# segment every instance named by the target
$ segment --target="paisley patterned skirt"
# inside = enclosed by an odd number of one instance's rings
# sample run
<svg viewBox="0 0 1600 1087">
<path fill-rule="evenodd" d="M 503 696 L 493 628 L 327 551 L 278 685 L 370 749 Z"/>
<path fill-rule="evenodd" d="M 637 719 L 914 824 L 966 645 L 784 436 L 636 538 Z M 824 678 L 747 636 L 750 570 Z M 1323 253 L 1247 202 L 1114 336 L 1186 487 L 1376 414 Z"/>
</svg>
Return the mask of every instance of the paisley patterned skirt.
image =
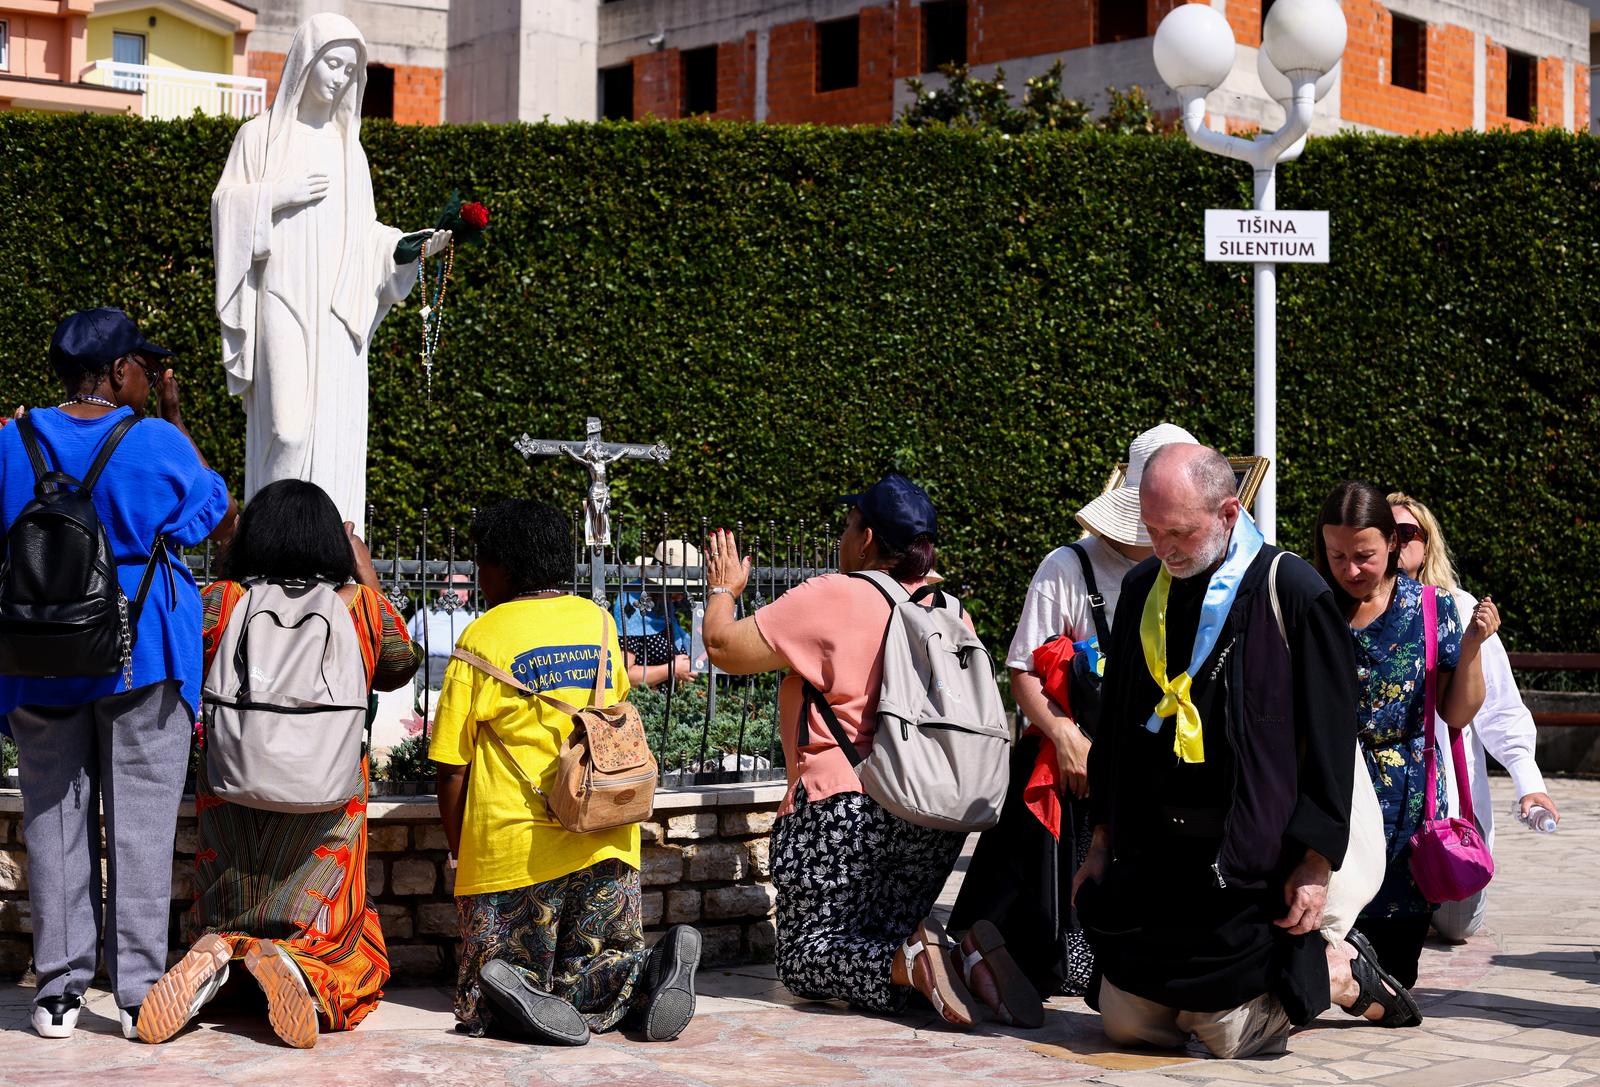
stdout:
<svg viewBox="0 0 1600 1087">
<path fill-rule="evenodd" d="M 492 959 L 502 959 L 524 974 L 532 985 L 569 1001 L 582 1014 L 593 1032 L 612 1030 L 631 1009 L 647 954 L 643 943 L 639 872 L 619 859 L 609 859 L 556 879 L 507 891 L 456 897 L 462 937 L 455 1005 L 459 1028 L 474 1036 L 484 1035 L 493 1011 L 480 995 L 479 972 Z"/>
</svg>

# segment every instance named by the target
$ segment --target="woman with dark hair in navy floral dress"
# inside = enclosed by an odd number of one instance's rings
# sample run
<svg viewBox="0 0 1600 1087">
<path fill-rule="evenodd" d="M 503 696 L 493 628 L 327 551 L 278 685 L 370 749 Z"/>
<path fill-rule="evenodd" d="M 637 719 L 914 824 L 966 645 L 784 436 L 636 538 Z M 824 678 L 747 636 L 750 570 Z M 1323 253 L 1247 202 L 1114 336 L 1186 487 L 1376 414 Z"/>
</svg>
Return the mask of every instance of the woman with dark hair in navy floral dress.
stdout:
<svg viewBox="0 0 1600 1087">
<path fill-rule="evenodd" d="M 1385 969 L 1404 987 L 1415 985 L 1421 950 L 1436 903 L 1425 901 L 1410 873 L 1410 841 L 1423 822 L 1427 775 L 1424 754 L 1430 720 L 1426 712 L 1426 658 L 1428 637 L 1423 586 L 1398 571 L 1396 526 L 1384 492 L 1370 484 L 1350 482 L 1338 486 L 1326 500 L 1314 536 L 1315 565 L 1341 597 L 1355 648 L 1358 687 L 1358 735 L 1384 818 L 1388 863 L 1383 885 L 1358 919 L 1355 930 L 1372 945 Z M 1436 597 L 1437 711 L 1453 729 L 1466 727 L 1481 706 L 1485 694 L 1478 649 L 1499 626 L 1498 611 L 1486 597 L 1464 624 L 1449 593 Z M 1446 761 L 1440 760 L 1436 792 L 1437 816 L 1447 814 Z"/>
</svg>

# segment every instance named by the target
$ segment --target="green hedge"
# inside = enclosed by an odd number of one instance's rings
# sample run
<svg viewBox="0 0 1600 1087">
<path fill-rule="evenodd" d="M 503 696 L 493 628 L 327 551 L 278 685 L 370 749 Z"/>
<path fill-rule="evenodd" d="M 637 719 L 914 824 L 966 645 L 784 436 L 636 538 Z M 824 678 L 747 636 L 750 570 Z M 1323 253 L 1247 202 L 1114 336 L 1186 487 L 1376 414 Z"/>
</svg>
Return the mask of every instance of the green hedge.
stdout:
<svg viewBox="0 0 1600 1087">
<path fill-rule="evenodd" d="M 968 133 L 673 124 L 404 128 L 374 122 L 364 129 L 382 219 L 414 229 L 458 186 L 494 209 L 490 246 L 461 255 L 431 402 L 421 395 L 416 300 L 388 318 L 373 346 L 370 495 L 384 527 L 429 505 L 434 525 L 464 524 L 466 509 L 493 496 L 534 491 L 577 504 L 580 476 L 566 465 L 525 466 L 509 444 L 520 432 L 578 437 L 585 414 L 604 415 L 610 437 L 670 442 L 677 454 L 668 466 L 625 466 L 615 473 L 618 508 L 698 520 L 836 518 L 827 499 L 894 465 L 926 482 L 942 513 L 943 568 L 970 596 L 987 634 L 1003 634 L 1041 554 L 1074 534 L 1071 512 L 1098 488 L 1133 433 L 1166 418 L 1231 452 L 1251 447 L 1251 296 L 1247 266 L 1203 262 L 1202 209 L 1248 206 L 1247 170 L 1173 140 L 1091 134 L 1005 139 Z M 1346 475 L 1404 485 L 1444 516 L 1471 585 L 1497 595 L 1514 645 L 1525 648 L 1593 648 L 1600 600 L 1579 581 L 1600 567 L 1596 527 L 1596 283 L 1600 260 L 1600 148 L 1593 139 L 1546 132 L 1409 139 L 1321 138 L 1280 177 L 1280 206 L 1332 211 L 1334 263 L 1285 269 L 1280 279 L 1280 535 L 1302 547 L 1322 494 Z M 230 143 L 231 124 L 0 114 L 0 205 L 11 233 L 0 275 L 0 401 L 52 402 L 44 351 L 52 324 L 69 309 L 111 302 L 135 312 L 151 335 L 183 352 L 187 411 L 204 449 L 233 481 L 241 478 L 242 413 L 224 394 L 213 302 L 208 199 Z"/>
</svg>

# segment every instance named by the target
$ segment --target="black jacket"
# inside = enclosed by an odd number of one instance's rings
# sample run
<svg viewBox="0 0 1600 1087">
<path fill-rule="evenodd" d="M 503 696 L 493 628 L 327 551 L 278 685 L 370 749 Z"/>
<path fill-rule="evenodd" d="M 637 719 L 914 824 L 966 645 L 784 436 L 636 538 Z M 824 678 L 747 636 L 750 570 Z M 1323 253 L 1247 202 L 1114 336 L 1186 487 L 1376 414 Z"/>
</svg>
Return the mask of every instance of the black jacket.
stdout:
<svg viewBox="0 0 1600 1087">
<path fill-rule="evenodd" d="M 1272 611 L 1266 578 L 1277 548 L 1266 546 L 1247 569 L 1218 643 L 1194 679 L 1196 692 L 1206 683 L 1224 683 L 1225 733 L 1233 758 L 1229 795 L 1216 798 L 1225 814 L 1215 868 L 1218 879 L 1235 888 L 1264 888 L 1281 881 L 1310 847 L 1339 867 L 1346 849 L 1353 782 L 1357 694 L 1353 648 L 1347 626 L 1326 583 L 1308 563 L 1287 553 L 1276 574 L 1287 644 Z M 1143 785 L 1151 779 L 1150 744 L 1128 742 L 1144 725 L 1160 696 L 1147 671 L 1139 636 L 1140 617 L 1160 564 L 1151 558 L 1126 575 L 1113 628 L 1113 644 L 1107 660 L 1101 722 L 1089 759 L 1092 821 L 1109 827 L 1114 858 L 1142 853 L 1159 828 L 1161 799 Z"/>
</svg>

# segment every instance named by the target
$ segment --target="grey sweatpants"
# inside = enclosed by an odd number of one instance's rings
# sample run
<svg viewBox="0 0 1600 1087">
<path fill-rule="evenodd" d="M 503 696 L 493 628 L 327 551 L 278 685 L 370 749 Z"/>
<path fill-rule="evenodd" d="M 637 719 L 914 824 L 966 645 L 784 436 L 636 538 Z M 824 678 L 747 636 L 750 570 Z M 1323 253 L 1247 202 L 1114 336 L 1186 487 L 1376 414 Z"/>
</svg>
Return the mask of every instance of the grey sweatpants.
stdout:
<svg viewBox="0 0 1600 1087">
<path fill-rule="evenodd" d="M 1461 901 L 1444 903 L 1433 913 L 1432 926 L 1444 940 L 1453 943 L 1462 943 L 1481 929 L 1485 920 L 1487 887 Z"/>
<path fill-rule="evenodd" d="M 156 684 L 71 707 L 20 707 L 7 716 L 17 745 L 29 870 L 37 1001 L 66 993 L 83 995 L 95 974 L 101 939 L 100 805 L 103 796 L 107 850 L 107 882 L 104 921 L 105 959 L 117 1006 L 136 1009 L 166 968 L 176 821 L 193 733 L 194 716 L 175 681 Z"/>
</svg>

